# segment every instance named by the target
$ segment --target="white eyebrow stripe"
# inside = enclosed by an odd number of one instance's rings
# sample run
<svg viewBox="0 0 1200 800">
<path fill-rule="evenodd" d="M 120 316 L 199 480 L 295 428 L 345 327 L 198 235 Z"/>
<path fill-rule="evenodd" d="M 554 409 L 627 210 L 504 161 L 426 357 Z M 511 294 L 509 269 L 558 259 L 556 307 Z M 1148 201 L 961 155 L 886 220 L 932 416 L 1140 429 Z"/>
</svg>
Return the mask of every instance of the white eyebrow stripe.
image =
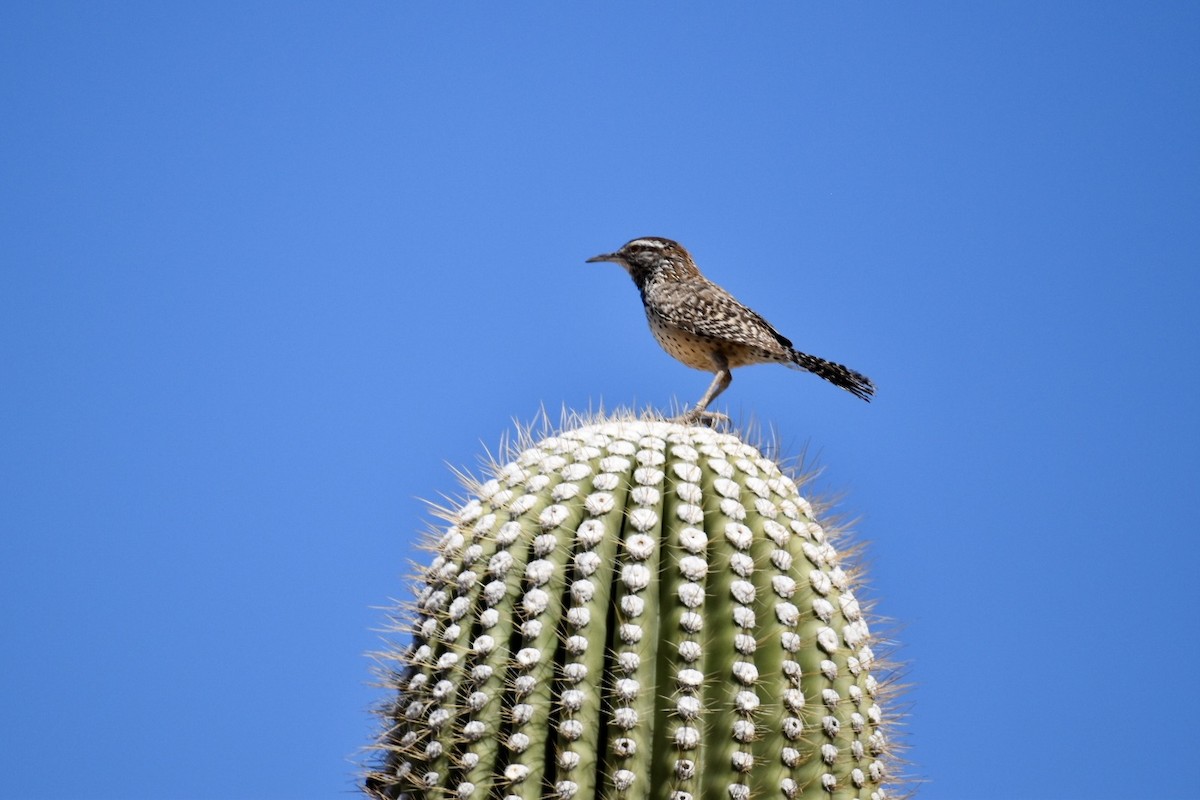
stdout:
<svg viewBox="0 0 1200 800">
<path fill-rule="evenodd" d="M 664 249 L 667 245 L 662 239 L 643 239 L 636 239 L 631 241 L 625 245 L 626 247 L 635 246 L 641 246 L 659 249 Z"/>
</svg>

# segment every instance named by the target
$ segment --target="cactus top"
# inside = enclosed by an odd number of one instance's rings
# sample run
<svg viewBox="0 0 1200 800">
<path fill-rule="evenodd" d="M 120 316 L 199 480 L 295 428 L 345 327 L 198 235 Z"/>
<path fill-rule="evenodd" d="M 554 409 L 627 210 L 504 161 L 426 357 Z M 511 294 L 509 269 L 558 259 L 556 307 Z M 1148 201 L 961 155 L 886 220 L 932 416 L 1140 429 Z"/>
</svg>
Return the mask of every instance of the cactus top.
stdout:
<svg viewBox="0 0 1200 800">
<path fill-rule="evenodd" d="M 387 726 L 379 745 L 385 756 L 367 780 L 367 791 L 381 797 L 452 797 L 464 800 L 535 798 L 667 798 L 671 800 L 822 797 L 885 798 L 891 759 L 871 633 L 840 554 L 792 479 L 758 450 L 732 435 L 661 421 L 619 419 L 569 430 L 533 443 L 469 488 L 473 499 L 450 513 L 409 613 L 412 642 L 394 654 L 388 678 L 395 697 L 384 712 Z"/>
</svg>

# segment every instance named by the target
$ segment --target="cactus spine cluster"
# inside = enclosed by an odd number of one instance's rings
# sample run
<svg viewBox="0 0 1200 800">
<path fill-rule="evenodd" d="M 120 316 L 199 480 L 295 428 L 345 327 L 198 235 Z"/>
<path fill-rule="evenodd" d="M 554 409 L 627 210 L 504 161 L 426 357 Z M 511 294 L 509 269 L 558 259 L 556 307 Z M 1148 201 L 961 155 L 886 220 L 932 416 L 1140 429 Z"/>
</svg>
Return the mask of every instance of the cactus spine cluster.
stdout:
<svg viewBox="0 0 1200 800">
<path fill-rule="evenodd" d="M 886 798 L 891 757 L 871 633 L 841 558 L 794 482 L 758 450 L 732 435 L 663 421 L 620 419 L 585 425 L 533 443 L 470 490 L 474 498 L 451 513 L 407 617 L 412 643 L 391 655 L 386 678 L 392 692 L 379 744 L 381 757 L 366 779 L 367 793 L 380 798 L 710 800 L 774 798 Z"/>
</svg>

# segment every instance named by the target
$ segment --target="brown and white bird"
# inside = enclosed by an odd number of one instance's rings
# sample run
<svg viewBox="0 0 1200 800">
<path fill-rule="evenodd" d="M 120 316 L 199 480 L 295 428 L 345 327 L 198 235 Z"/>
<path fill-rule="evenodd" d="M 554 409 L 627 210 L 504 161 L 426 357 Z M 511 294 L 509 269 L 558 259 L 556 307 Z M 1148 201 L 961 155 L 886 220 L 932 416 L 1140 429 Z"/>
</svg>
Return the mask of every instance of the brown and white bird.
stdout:
<svg viewBox="0 0 1200 800">
<path fill-rule="evenodd" d="M 689 421 L 711 416 L 707 406 L 732 383 L 732 368 L 761 363 L 775 362 L 811 372 L 869 402 L 876 389 L 869 378 L 842 365 L 800 352 L 761 316 L 736 300 L 731 294 L 702 275 L 687 250 L 672 240 L 656 237 L 645 237 L 632 240 L 616 251 L 595 256 L 587 262 L 614 262 L 627 270 L 639 290 L 652 334 L 667 353 L 687 366 L 716 374 L 713 381 L 695 408 L 683 416 Z"/>
</svg>

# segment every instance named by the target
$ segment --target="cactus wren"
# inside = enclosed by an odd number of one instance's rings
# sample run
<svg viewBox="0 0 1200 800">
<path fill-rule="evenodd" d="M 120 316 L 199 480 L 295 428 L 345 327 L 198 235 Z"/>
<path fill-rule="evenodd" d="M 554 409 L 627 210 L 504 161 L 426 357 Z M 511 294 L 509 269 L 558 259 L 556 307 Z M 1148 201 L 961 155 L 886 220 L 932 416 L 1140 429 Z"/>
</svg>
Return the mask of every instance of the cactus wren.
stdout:
<svg viewBox="0 0 1200 800">
<path fill-rule="evenodd" d="M 595 256 L 587 262 L 615 262 L 626 269 L 638 287 L 652 334 L 667 353 L 687 366 L 716 374 L 713 381 L 695 408 L 682 417 L 690 422 L 711 415 L 706 407 L 732 383 L 731 369 L 758 363 L 774 362 L 811 372 L 868 402 L 876 389 L 869 378 L 842 365 L 797 351 L 789 340 L 778 332 L 760 315 L 738 302 L 732 295 L 703 276 L 684 247 L 669 239 L 648 237 L 631 240 L 616 251 Z"/>
</svg>

